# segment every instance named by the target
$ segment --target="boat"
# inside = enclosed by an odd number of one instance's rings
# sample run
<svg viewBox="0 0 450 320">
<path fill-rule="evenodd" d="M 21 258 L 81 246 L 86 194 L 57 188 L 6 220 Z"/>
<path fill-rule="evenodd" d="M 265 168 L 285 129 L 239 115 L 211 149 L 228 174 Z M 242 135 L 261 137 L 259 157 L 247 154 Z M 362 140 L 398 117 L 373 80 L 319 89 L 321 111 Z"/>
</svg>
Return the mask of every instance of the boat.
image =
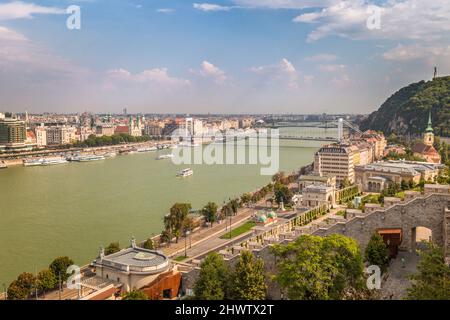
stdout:
<svg viewBox="0 0 450 320">
<path fill-rule="evenodd" d="M 140 153 L 147 152 L 157 151 L 159 149 L 156 147 L 145 147 L 141 148 L 138 148 L 136 151 Z"/>
<path fill-rule="evenodd" d="M 165 154 L 164 155 L 160 155 L 157 157 L 157 161 L 158 160 L 170 159 L 174 157 L 174 155 L 172 154 Z"/>
<path fill-rule="evenodd" d="M 23 163 L 25 167 L 39 166 L 43 165 L 44 158 L 39 158 L 37 159 L 32 159 L 24 160 Z"/>
<path fill-rule="evenodd" d="M 0 161 L 0 169 L 6 169 L 7 167 L 7 165 L 2 161 Z"/>
<path fill-rule="evenodd" d="M 101 155 L 97 155 L 94 154 L 90 155 L 83 155 L 77 156 L 70 158 L 70 161 L 79 162 L 87 162 L 103 160 L 105 159 L 105 157 Z"/>
<path fill-rule="evenodd" d="M 117 156 L 118 155 L 114 152 L 109 152 L 102 155 L 106 158 L 112 158 Z"/>
<path fill-rule="evenodd" d="M 192 169 L 188 168 L 186 169 L 185 169 L 179 172 L 177 176 L 182 177 L 187 177 L 192 176 L 194 172 L 193 171 Z"/>
<path fill-rule="evenodd" d="M 62 164 L 69 162 L 67 160 L 61 157 L 55 157 L 53 158 L 47 158 L 43 159 L 41 165 L 46 166 Z"/>
</svg>

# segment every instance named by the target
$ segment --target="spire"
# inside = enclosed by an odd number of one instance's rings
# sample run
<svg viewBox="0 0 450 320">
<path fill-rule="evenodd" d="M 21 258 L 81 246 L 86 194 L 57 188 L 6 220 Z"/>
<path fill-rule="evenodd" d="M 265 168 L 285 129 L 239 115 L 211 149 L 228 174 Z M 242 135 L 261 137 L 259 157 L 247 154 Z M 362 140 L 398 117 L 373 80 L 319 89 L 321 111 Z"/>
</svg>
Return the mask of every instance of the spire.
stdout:
<svg viewBox="0 0 450 320">
<path fill-rule="evenodd" d="M 433 132 L 432 119 L 431 115 L 431 111 L 430 109 L 429 115 L 428 126 L 426 130 L 426 132 Z"/>
</svg>

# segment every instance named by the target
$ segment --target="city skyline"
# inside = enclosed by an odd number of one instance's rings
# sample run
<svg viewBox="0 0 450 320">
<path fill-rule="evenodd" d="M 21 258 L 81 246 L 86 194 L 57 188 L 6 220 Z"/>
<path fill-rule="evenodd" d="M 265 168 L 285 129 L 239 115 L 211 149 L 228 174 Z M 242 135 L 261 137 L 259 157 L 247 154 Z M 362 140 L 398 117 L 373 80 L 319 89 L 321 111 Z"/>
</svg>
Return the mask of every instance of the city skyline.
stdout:
<svg viewBox="0 0 450 320">
<path fill-rule="evenodd" d="M 438 66 L 438 75 L 450 74 L 449 55 L 450 4 L 444 0 L 427 3 L 415 0 L 397 1 L 310 1 L 240 0 L 200 2 L 190 1 L 108 1 L 108 6 L 103 0 L 73 1 L 36 0 L 32 1 L 0 1 L 0 93 L 3 99 L 0 108 L 5 111 L 38 113 L 43 112 L 71 113 L 87 110 L 98 113 L 119 113 L 126 107 L 129 113 L 192 113 L 211 114 L 232 113 L 241 114 L 290 113 L 369 113 L 377 109 L 384 100 L 405 84 L 431 79 L 434 66 Z M 68 30 L 66 8 L 73 4 L 81 6 L 81 30 Z M 371 15 L 369 5 L 378 5 L 381 9 L 380 29 L 370 30 L 366 24 Z"/>
</svg>

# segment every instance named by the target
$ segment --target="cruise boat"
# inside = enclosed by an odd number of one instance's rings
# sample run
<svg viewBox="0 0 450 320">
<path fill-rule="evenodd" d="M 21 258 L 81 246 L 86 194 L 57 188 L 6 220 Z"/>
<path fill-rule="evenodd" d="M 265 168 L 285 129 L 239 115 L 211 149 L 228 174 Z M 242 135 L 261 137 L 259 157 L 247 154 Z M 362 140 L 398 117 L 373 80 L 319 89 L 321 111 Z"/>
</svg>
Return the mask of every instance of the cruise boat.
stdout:
<svg viewBox="0 0 450 320">
<path fill-rule="evenodd" d="M 105 159 L 105 157 L 101 155 L 97 155 L 93 154 L 91 155 L 82 155 L 73 157 L 69 160 L 76 162 L 87 162 L 103 160 Z"/>
<path fill-rule="evenodd" d="M 0 161 L 0 169 L 6 169 L 7 167 L 7 165 L 2 161 Z"/>
<path fill-rule="evenodd" d="M 188 168 L 186 169 L 185 169 L 179 172 L 177 176 L 182 177 L 187 177 L 192 176 L 194 172 L 193 171 L 192 169 Z"/>
<path fill-rule="evenodd" d="M 69 162 L 65 159 L 60 157 L 56 157 L 54 158 L 47 158 L 43 159 L 41 165 L 46 166 L 62 164 Z"/>
<path fill-rule="evenodd" d="M 37 159 L 32 159 L 24 160 L 23 163 L 25 167 L 39 166 L 43 165 L 44 158 L 39 158 Z"/>
<path fill-rule="evenodd" d="M 158 160 L 170 159 L 174 157 L 174 155 L 172 154 L 165 154 L 164 155 L 160 155 L 157 157 L 157 161 Z"/>
</svg>

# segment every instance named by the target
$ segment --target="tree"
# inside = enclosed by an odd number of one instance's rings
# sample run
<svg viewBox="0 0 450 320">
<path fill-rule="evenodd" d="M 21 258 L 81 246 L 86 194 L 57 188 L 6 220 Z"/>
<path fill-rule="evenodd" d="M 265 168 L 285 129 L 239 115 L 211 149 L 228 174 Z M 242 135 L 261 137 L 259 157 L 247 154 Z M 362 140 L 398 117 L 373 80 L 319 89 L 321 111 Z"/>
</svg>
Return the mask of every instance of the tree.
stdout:
<svg viewBox="0 0 450 320">
<path fill-rule="evenodd" d="M 23 300 L 27 298 L 30 294 L 30 290 L 27 289 L 21 286 L 18 280 L 14 280 L 8 287 L 7 291 L 7 295 L 9 300 Z"/>
<path fill-rule="evenodd" d="M 358 245 L 355 240 L 341 235 L 333 235 L 326 237 L 304 235 L 288 245 L 277 245 L 273 247 L 274 253 L 277 258 L 277 273 L 274 278 L 291 300 L 317 300 L 340 299 L 344 298 L 349 290 L 360 291 L 363 287 L 364 272 L 361 254 Z"/>
<path fill-rule="evenodd" d="M 196 299 L 203 300 L 222 300 L 228 297 L 228 291 L 229 293 L 228 285 L 230 276 L 230 272 L 222 257 L 218 253 L 212 252 L 203 261 L 200 266 L 200 271 L 198 279 L 195 284 L 194 288 L 194 292 Z"/>
<path fill-rule="evenodd" d="M 37 276 L 37 286 L 38 290 L 42 292 L 45 297 L 45 292 L 54 288 L 56 288 L 55 287 L 57 283 L 57 279 L 54 273 L 49 269 L 45 269 L 45 270 L 40 271 Z"/>
<path fill-rule="evenodd" d="M 276 202 L 279 204 L 282 202 L 286 205 L 287 205 L 291 204 L 293 195 L 290 189 L 285 185 L 279 182 L 277 182 L 274 186 L 274 193 Z"/>
<path fill-rule="evenodd" d="M 212 227 L 214 222 L 217 221 L 217 214 L 218 208 L 216 204 L 212 202 L 209 202 L 202 210 L 201 212 L 205 219 L 205 221 L 211 223 L 211 227 Z"/>
<path fill-rule="evenodd" d="M 240 200 L 242 205 L 246 205 L 250 204 L 250 203 L 252 200 L 252 195 L 249 193 L 245 193 L 242 195 Z"/>
<path fill-rule="evenodd" d="M 265 282 L 264 271 L 264 263 L 262 259 L 256 259 L 250 251 L 243 251 L 241 254 L 238 262 L 235 267 L 232 278 L 232 295 L 233 299 L 242 300 L 263 300 L 266 298 L 267 290 L 267 286 Z"/>
<path fill-rule="evenodd" d="M 183 223 L 188 215 L 190 210 L 192 209 L 191 204 L 187 203 L 175 203 L 171 208 L 169 213 L 164 219 L 165 230 L 167 230 L 171 235 L 176 237 L 176 241 L 178 244 L 178 240 L 181 235 Z"/>
<path fill-rule="evenodd" d="M 283 172 L 279 172 L 275 174 L 272 178 L 272 182 L 277 183 L 283 183 L 283 182 L 285 178 L 285 173 Z"/>
<path fill-rule="evenodd" d="M 119 252 L 121 250 L 119 242 L 111 242 L 105 249 L 105 255 L 110 255 Z"/>
<path fill-rule="evenodd" d="M 238 199 L 232 199 L 229 203 L 231 209 L 234 215 L 236 215 L 238 211 L 239 207 L 239 203 Z"/>
<path fill-rule="evenodd" d="M 144 242 L 143 247 L 144 248 L 149 250 L 153 250 L 155 249 L 155 245 L 153 240 L 150 238 L 149 238 Z"/>
<path fill-rule="evenodd" d="M 450 267 L 445 262 L 445 257 L 443 249 L 433 244 L 429 244 L 429 247 L 424 251 L 420 252 L 421 259 L 417 267 L 417 273 L 411 276 L 412 285 L 408 290 L 407 298 L 411 300 L 450 300 Z"/>
<path fill-rule="evenodd" d="M 123 300 L 148 300 L 148 299 L 147 295 L 143 292 L 139 291 L 132 291 L 127 293 L 123 296 Z"/>
<path fill-rule="evenodd" d="M 57 257 L 50 265 L 49 268 L 54 274 L 58 280 L 60 276 L 61 277 L 61 281 L 63 281 L 67 280 L 70 275 L 67 272 L 68 267 L 74 264 L 74 263 L 69 257 L 65 256 L 61 257 Z"/>
<path fill-rule="evenodd" d="M 381 235 L 378 232 L 374 233 L 369 241 L 367 246 L 365 250 L 365 260 L 371 265 L 375 265 L 379 266 L 383 273 L 385 272 L 389 261 L 389 251 Z"/>
</svg>

